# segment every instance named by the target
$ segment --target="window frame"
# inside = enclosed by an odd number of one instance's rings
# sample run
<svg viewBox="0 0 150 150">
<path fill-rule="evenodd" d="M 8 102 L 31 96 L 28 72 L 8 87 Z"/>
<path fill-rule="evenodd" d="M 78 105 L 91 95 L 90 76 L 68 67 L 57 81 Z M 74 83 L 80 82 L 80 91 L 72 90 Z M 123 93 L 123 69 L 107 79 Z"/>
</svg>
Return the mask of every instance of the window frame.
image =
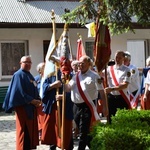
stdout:
<svg viewBox="0 0 150 150">
<path fill-rule="evenodd" d="M 5 43 L 24 43 L 25 47 L 25 51 L 24 55 L 28 55 L 29 54 L 28 47 L 28 41 L 26 40 L 6 40 L 4 41 L 0 41 L 0 80 L 10 80 L 11 79 L 13 75 L 2 75 L 2 63 L 3 65 L 2 58 L 2 44 Z"/>
<path fill-rule="evenodd" d="M 92 59 L 94 59 L 93 50 L 94 49 L 94 41 L 85 41 L 85 49 L 86 55 L 87 55 Z M 87 51 L 90 51 L 90 50 L 88 50 L 87 44 L 88 43 L 92 43 L 93 45 L 93 46 L 91 45 L 91 51 L 91 52 L 90 52 L 92 56 L 89 55 L 89 52 Z M 93 49 L 92 50 L 92 48 L 93 48 Z"/>
</svg>

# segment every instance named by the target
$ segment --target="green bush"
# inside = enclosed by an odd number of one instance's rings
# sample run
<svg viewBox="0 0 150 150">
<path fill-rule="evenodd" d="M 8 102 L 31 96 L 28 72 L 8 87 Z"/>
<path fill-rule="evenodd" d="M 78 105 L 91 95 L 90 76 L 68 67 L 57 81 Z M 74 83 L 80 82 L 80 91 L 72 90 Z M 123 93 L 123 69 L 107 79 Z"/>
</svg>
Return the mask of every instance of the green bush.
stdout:
<svg viewBox="0 0 150 150">
<path fill-rule="evenodd" d="M 112 117 L 112 122 L 111 124 L 107 124 L 99 123 L 93 127 L 93 129 L 91 132 L 93 139 L 91 143 L 91 150 L 150 150 L 150 126 L 149 128 L 150 122 L 150 111 L 148 110 L 139 110 L 141 111 L 133 110 L 118 110 L 115 116 Z"/>
</svg>

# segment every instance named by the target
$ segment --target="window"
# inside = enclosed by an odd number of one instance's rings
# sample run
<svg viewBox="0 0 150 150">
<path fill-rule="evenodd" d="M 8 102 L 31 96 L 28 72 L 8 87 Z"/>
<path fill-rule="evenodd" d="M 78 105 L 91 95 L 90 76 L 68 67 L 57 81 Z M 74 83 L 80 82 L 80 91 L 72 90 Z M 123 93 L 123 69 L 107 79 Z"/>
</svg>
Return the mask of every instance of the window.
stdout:
<svg viewBox="0 0 150 150">
<path fill-rule="evenodd" d="M 92 59 L 93 59 L 93 54 L 94 42 L 85 42 L 85 46 L 86 54 L 87 55 Z"/>
<path fill-rule="evenodd" d="M 21 57 L 28 54 L 27 49 L 27 41 L 1 41 L 0 44 L 0 63 L 1 61 L 0 70 L 0 79 L 4 79 L 11 78 L 14 72 L 20 68 L 20 63 L 19 65 L 20 59 Z"/>
<path fill-rule="evenodd" d="M 48 40 L 44 40 L 43 43 L 43 51 L 44 49 L 43 56 L 44 56 L 43 61 L 45 61 L 45 59 L 48 49 L 50 41 Z"/>
<path fill-rule="evenodd" d="M 51 40 L 44 40 L 43 43 L 43 51 L 44 49 L 43 54 L 44 58 L 43 56 L 43 61 L 45 61 L 45 58 L 49 47 L 50 41 Z M 59 40 L 56 40 L 56 44 L 58 41 Z"/>
</svg>

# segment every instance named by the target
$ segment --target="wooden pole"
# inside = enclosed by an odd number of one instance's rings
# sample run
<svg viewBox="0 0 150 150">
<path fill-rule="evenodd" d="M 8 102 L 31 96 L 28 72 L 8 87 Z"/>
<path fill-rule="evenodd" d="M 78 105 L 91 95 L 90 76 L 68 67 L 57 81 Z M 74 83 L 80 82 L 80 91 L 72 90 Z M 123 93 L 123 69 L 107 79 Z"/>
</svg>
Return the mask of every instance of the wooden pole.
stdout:
<svg viewBox="0 0 150 150">
<path fill-rule="evenodd" d="M 58 136 L 61 137 L 61 111 L 60 107 L 61 109 L 60 101 L 57 101 L 57 105 L 58 119 Z M 54 14 L 55 16 L 54 11 L 53 9 L 52 11 L 52 19 L 51 17 L 52 21 L 53 27 L 54 43 L 54 47 L 56 47 L 56 29 L 55 18 Z M 58 80 L 58 65 L 55 61 L 56 76 L 56 80 Z M 59 88 L 57 88 L 56 93 L 57 96 L 59 93 Z"/>
<path fill-rule="evenodd" d="M 61 139 L 61 149 L 64 150 L 65 136 L 65 118 L 66 104 L 66 96 L 65 87 L 67 75 L 66 77 L 65 73 L 64 75 L 62 71 L 63 77 L 62 81 L 63 85 L 63 91 L 62 106 L 62 124 Z M 67 34 L 68 29 L 68 25 L 69 24 L 65 23 L 64 28 L 64 34 L 66 34 L 65 36 L 67 38 L 66 42 L 67 40 L 68 42 L 68 38 L 66 35 L 67 35 L 66 32 Z"/>
<path fill-rule="evenodd" d="M 62 80 L 63 86 L 63 91 L 62 104 L 62 125 L 61 138 L 61 150 L 64 150 L 65 136 L 65 117 L 66 103 L 66 97 L 65 86 L 66 80 L 64 79 Z"/>
<path fill-rule="evenodd" d="M 68 41 L 70 53 L 70 59 L 73 60 L 73 56 L 71 44 L 69 36 L 69 33 L 68 36 Z"/>
<path fill-rule="evenodd" d="M 105 92 L 106 103 L 105 101 L 106 104 L 105 105 L 108 112 L 107 119 L 107 123 L 109 119 L 109 114 L 108 101 L 107 94 Z M 107 68 L 105 64 L 105 86 L 108 87 L 107 74 Z"/>
</svg>

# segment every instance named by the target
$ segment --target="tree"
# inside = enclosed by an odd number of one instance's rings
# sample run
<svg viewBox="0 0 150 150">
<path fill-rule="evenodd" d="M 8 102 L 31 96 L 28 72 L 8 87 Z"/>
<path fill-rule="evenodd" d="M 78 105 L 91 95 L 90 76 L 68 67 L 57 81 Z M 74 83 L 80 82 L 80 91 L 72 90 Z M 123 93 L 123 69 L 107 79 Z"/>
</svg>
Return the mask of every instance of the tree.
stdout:
<svg viewBox="0 0 150 150">
<path fill-rule="evenodd" d="M 143 26 L 147 26 L 150 25 L 150 0 L 80 0 L 79 2 L 79 6 L 70 12 L 67 11 L 63 16 L 63 20 L 67 18 L 67 22 L 70 23 L 77 22 L 82 25 L 84 25 L 89 22 L 94 21 L 96 21 L 96 19 L 99 19 L 99 21 L 108 26 L 111 33 L 112 34 L 118 34 L 129 31 L 129 30 L 134 31 L 133 26 L 133 18 L 136 19 L 136 23 Z"/>
</svg>

